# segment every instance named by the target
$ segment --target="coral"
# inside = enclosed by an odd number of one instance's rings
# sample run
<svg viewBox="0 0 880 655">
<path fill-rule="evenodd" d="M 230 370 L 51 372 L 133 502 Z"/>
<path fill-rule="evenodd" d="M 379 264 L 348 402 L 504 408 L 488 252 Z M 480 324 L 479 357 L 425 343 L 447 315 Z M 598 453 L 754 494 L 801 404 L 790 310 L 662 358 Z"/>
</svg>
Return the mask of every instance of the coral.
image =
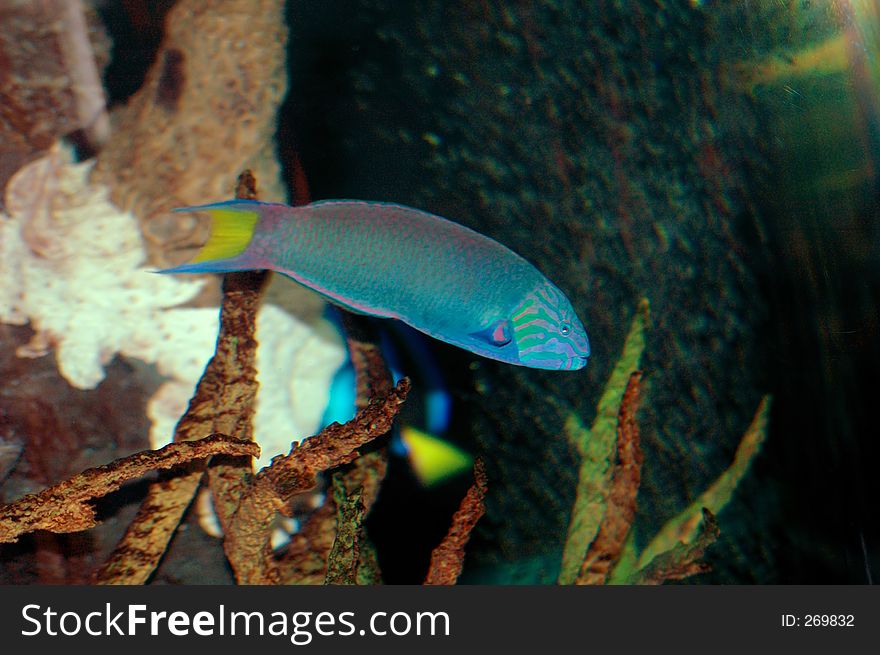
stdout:
<svg viewBox="0 0 880 655">
<path fill-rule="evenodd" d="M 0 321 L 21 324 L 28 321 L 37 332 L 29 344 L 18 351 L 21 356 L 43 356 L 53 345 L 60 373 L 76 388 L 92 389 L 104 378 L 104 367 L 117 353 L 157 365 L 159 372 L 169 378 L 149 402 L 148 413 L 152 421 L 151 440 L 155 448 L 167 443 L 210 354 L 217 332 L 216 309 L 178 307 L 198 294 L 204 282 L 154 275 L 144 266 L 145 254 L 134 216 L 120 211 L 108 200 L 105 186 L 86 182 L 91 163 L 71 164 L 57 148 L 48 156 L 25 167 L 14 176 L 7 189 L 8 216 L 0 216 Z M 346 358 L 334 328 L 321 318 L 308 325 L 274 306 L 266 306 L 257 318 L 261 343 L 257 361 L 264 390 L 257 402 L 256 432 L 267 439 L 260 464 L 266 463 L 276 454 L 287 451 L 294 437 L 315 431 L 328 397 L 329 380 Z M 291 394 L 297 377 L 311 392 Z"/>
<path fill-rule="evenodd" d="M 160 450 L 138 453 L 98 468 L 87 470 L 54 486 L 6 505 L 0 505 L 0 543 L 15 542 L 21 535 L 37 530 L 45 530 L 62 533 L 82 531 L 98 525 L 95 510 L 91 504 L 94 500 L 119 489 L 124 483 L 151 471 L 169 469 L 186 463 L 220 454 L 231 455 L 257 455 L 259 450 L 256 444 L 219 435 L 213 435 L 198 441 L 170 445 Z"/>
<path fill-rule="evenodd" d="M 247 583 L 276 582 L 283 579 L 273 560 L 269 546 L 272 518 L 277 510 L 287 502 L 292 495 L 309 490 L 315 486 L 317 473 L 354 461 L 360 455 L 356 450 L 368 442 L 387 433 L 409 390 L 409 381 L 404 379 L 384 397 L 375 398 L 368 407 L 359 411 L 355 418 L 343 425 L 332 424 L 315 436 L 304 440 L 286 456 L 276 458 L 271 466 L 261 471 L 243 493 L 235 515 L 235 520 L 226 533 L 226 549 L 236 571 L 239 581 Z"/>
<path fill-rule="evenodd" d="M 614 456 L 617 451 L 619 409 L 624 401 L 626 389 L 637 370 L 645 347 L 645 329 L 649 315 L 649 306 L 647 300 L 642 300 L 624 343 L 622 354 L 615 366 L 599 400 L 596 417 L 590 429 L 585 428 L 576 414 L 571 414 L 565 423 L 565 432 L 568 439 L 575 447 L 581 456 L 576 497 L 565 543 L 559 580 L 560 584 L 569 584 L 575 581 L 590 544 L 598 534 L 608 501 L 609 488 L 612 484 Z"/>
<path fill-rule="evenodd" d="M 28 0 L 11 0 L 0 5 L 0 95 L 0 191 L 15 171 L 53 144 L 58 138 L 80 130 L 87 145 L 95 149 L 108 138 L 109 130 L 103 88 L 90 41 L 89 28 L 81 0 L 45 0 L 39 3 Z"/>
<path fill-rule="evenodd" d="M 200 290 L 201 282 L 173 280 L 151 274 L 143 266 L 144 255 L 136 223 L 130 214 L 121 213 L 107 199 L 106 188 L 86 183 L 91 164 L 71 164 L 57 148 L 48 156 L 25 167 L 10 180 L 6 195 L 7 216 L 0 217 L 0 272 L 3 282 L 0 292 L 0 321 L 22 324 L 29 320 L 36 333 L 31 343 L 19 353 L 26 356 L 41 356 L 54 345 L 60 373 L 76 388 L 94 388 L 104 377 L 103 367 L 118 353 L 159 364 L 161 373 L 181 380 L 194 379 L 203 363 L 205 349 L 212 339 L 210 329 L 194 310 L 166 311 L 192 298 Z M 187 343 L 175 341 L 179 334 Z"/>
<path fill-rule="evenodd" d="M 307 491 L 315 486 L 317 473 L 355 460 L 359 446 L 387 432 L 409 388 L 408 381 L 403 380 L 383 398 L 377 398 L 345 425 L 332 424 L 319 434 L 304 441 L 287 455 L 276 457 L 270 466 L 226 488 L 230 496 L 215 502 L 224 528 L 224 548 L 240 583 L 267 583 L 280 581 L 285 578 L 271 552 L 270 541 L 274 517 L 293 495 Z M 187 504 L 186 498 L 191 499 L 202 476 L 202 469 L 181 472 L 172 485 L 167 482 L 155 485 L 153 494 L 143 505 L 139 518 L 129 529 L 128 535 L 96 580 L 103 583 L 133 583 L 145 581 L 157 563 Z M 202 407 L 201 414 L 195 413 L 186 415 L 180 424 L 196 431 L 210 416 L 237 423 L 247 431 L 247 405 L 237 405 L 233 398 L 241 392 L 233 392 L 231 405 L 223 405 L 224 399 L 219 397 L 234 380 L 226 378 L 227 383 L 215 388 L 210 379 L 220 380 L 240 363 L 235 349 L 218 359 L 219 366 L 207 371 L 191 409 Z"/>
<path fill-rule="evenodd" d="M 485 468 L 481 460 L 477 459 L 474 466 L 474 483 L 469 489 L 458 510 L 453 517 L 451 526 L 445 538 L 432 552 L 431 562 L 424 583 L 426 585 L 448 585 L 455 584 L 462 571 L 466 545 L 475 526 L 485 512 L 484 500 L 488 485 Z"/>
<path fill-rule="evenodd" d="M 254 365 L 256 357 L 255 322 L 267 273 L 251 274 L 234 274 L 225 278 L 223 302 L 220 313 L 220 328 L 213 356 L 203 372 L 187 409 L 175 428 L 174 440 L 179 442 L 193 440 L 219 429 L 243 440 L 253 440 L 252 422 L 257 385 Z M 193 500 L 204 476 L 205 466 L 195 466 L 164 482 L 151 485 L 138 513 L 119 545 L 95 577 L 98 583 L 144 583 L 156 568 L 185 512 Z M 250 461 L 220 462 L 218 474 L 210 480 L 218 521 L 222 528 L 227 528 L 235 506 L 229 492 L 251 469 Z M 241 175 L 241 180 L 252 180 L 249 171 Z"/>
<path fill-rule="evenodd" d="M 581 455 L 577 496 L 573 508 L 558 578 L 560 584 L 603 584 L 607 583 L 660 584 L 668 580 L 677 580 L 710 570 L 702 560 L 707 547 L 716 540 L 720 532 L 714 515 L 728 504 L 765 437 L 770 404 L 769 396 L 763 398 L 729 468 L 683 512 L 666 523 L 645 549 L 638 553 L 631 531 L 636 512 L 636 499 L 641 481 L 642 455 L 636 413 L 641 391 L 642 372 L 636 370 L 645 348 L 645 328 L 648 318 L 648 303 L 644 299 L 630 328 L 624 347 L 600 399 L 596 419 L 590 430 L 585 430 L 575 419 L 569 422 L 568 435 Z M 616 419 L 610 419 L 615 405 Z"/>
<path fill-rule="evenodd" d="M 99 155 L 93 178 L 110 186 L 113 202 L 138 216 L 152 264 L 166 264 L 175 257 L 174 248 L 195 247 L 204 236 L 195 221 L 183 221 L 168 212 L 175 207 L 200 204 L 228 198 L 229 172 L 251 167 L 264 188 L 261 195 L 267 200 L 283 200 L 285 196 L 272 146 L 276 123 L 275 112 L 285 92 L 286 80 L 284 69 L 286 34 L 283 0 L 182 0 L 174 5 L 166 17 L 166 35 L 142 87 L 113 118 L 114 133 L 123 136 L 111 140 Z"/>
</svg>

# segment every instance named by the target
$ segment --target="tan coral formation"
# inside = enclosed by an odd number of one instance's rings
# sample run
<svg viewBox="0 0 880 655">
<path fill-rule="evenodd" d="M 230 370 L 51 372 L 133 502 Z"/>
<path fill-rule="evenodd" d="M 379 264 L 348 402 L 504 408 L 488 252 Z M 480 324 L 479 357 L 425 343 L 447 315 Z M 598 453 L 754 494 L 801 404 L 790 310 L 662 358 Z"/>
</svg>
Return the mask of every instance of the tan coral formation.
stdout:
<svg viewBox="0 0 880 655">
<path fill-rule="evenodd" d="M 86 141 L 95 148 L 108 137 L 108 128 L 104 94 L 90 41 L 89 27 L 81 0 L 4 0 L 0 5 L 0 102 L 0 191 L 16 170 L 48 148 L 59 138 L 78 130 L 83 130 Z"/>
<path fill-rule="evenodd" d="M 104 378 L 106 365 L 117 353 L 156 365 L 159 373 L 168 378 L 148 404 L 152 445 L 157 448 L 168 442 L 214 347 L 218 330 L 217 308 L 180 307 L 198 294 L 206 280 L 157 275 L 143 265 L 146 257 L 135 217 L 110 203 L 105 185 L 86 182 L 92 163 L 72 164 L 68 154 L 55 147 L 49 155 L 22 168 L 9 183 L 6 196 L 7 213 L 0 212 L 0 323 L 30 324 L 36 335 L 17 354 L 23 357 L 41 357 L 53 350 L 62 376 L 76 389 L 94 389 Z M 314 312 L 307 320 L 296 317 L 269 303 L 262 308 L 257 321 L 260 344 L 257 359 L 262 390 L 257 400 L 256 431 L 264 449 L 260 467 L 276 455 L 289 450 L 291 442 L 317 430 L 329 396 L 330 381 L 346 357 L 340 338 L 331 325 Z"/>
<path fill-rule="evenodd" d="M 107 199 L 107 188 L 85 183 L 90 164 L 71 164 L 67 155 L 56 148 L 48 156 L 25 167 L 10 180 L 6 196 L 7 215 L 0 214 L 0 321 L 17 324 L 30 322 L 37 335 L 18 355 L 39 357 L 55 347 L 60 373 L 76 388 L 93 389 L 104 377 L 104 367 L 118 352 L 159 365 L 163 374 L 193 383 L 210 352 L 213 336 L 210 324 L 192 310 L 168 310 L 194 296 L 203 284 L 197 280 L 180 280 L 154 275 L 143 269 L 144 254 L 136 222 L 130 214 L 119 212 Z"/>
<path fill-rule="evenodd" d="M 214 279 L 174 279 L 146 274 L 144 260 L 157 264 L 187 257 L 173 250 L 204 238 L 193 215 L 168 214 L 168 208 L 228 198 L 232 172 L 248 166 L 256 171 L 263 199 L 281 200 L 284 194 L 273 149 L 276 111 L 286 89 L 284 1 L 276 0 L 180 0 L 168 14 L 164 41 L 140 91 L 114 115 L 114 135 L 100 154 L 87 185 L 83 179 L 91 165 L 72 167 L 58 153 L 21 173 L 9 194 L 17 220 L 0 227 L 0 248 L 5 254 L 0 269 L 10 276 L 0 290 L 0 320 L 19 323 L 29 320 L 38 333 L 21 355 L 40 356 L 55 348 L 61 374 L 76 388 L 92 388 L 103 379 L 103 366 L 118 352 L 158 364 L 160 372 L 170 377 L 150 402 L 151 440 L 156 448 L 168 440 L 216 339 L 216 308 L 199 309 L 216 285 Z M 320 316 L 323 305 L 312 295 L 288 313 L 267 305 L 262 313 L 260 380 L 265 384 L 256 421 L 258 434 L 272 434 L 276 443 L 263 448 L 266 458 L 289 449 L 290 440 L 315 431 L 327 396 L 328 377 L 344 358 L 339 338 Z M 312 393 L 291 393 L 293 368 L 308 376 Z M 290 283 L 277 295 L 289 309 Z M 57 311 L 66 303 L 73 311 Z M 192 307 L 173 307 L 185 302 Z"/>
<path fill-rule="evenodd" d="M 171 208 L 229 199 L 230 172 L 251 168 L 260 184 L 261 199 L 279 201 L 285 197 L 273 148 L 277 108 L 286 91 L 285 46 L 287 33 L 283 0 L 180 0 L 167 15 L 165 40 L 141 88 L 124 108 L 113 114 L 114 138 L 100 154 L 93 178 L 111 186 L 111 197 L 117 205 L 138 215 L 147 244 L 150 261 L 159 265 L 186 258 L 168 254 L 172 249 L 198 245 L 205 236 L 196 222 L 168 212 Z"/>
</svg>

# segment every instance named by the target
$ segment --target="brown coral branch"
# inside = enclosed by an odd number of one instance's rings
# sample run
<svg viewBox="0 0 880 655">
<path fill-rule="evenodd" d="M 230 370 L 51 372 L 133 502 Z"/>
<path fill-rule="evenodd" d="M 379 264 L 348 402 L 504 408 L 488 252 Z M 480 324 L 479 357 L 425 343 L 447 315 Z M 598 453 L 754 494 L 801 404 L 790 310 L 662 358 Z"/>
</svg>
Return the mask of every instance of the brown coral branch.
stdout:
<svg viewBox="0 0 880 655">
<path fill-rule="evenodd" d="M 430 565 L 424 584 L 429 585 L 451 585 L 455 584 L 462 570 L 464 557 L 464 550 L 473 529 L 485 511 L 484 499 L 487 491 L 487 479 L 484 465 L 481 459 L 477 458 L 474 465 L 475 480 L 462 501 L 460 507 L 453 517 L 450 529 L 443 541 L 433 550 Z"/>
<path fill-rule="evenodd" d="M 278 561 L 282 578 L 288 583 L 317 583 L 325 580 L 327 571 L 339 568 L 336 554 L 331 554 L 331 549 L 338 539 L 337 533 L 351 535 L 357 540 L 359 556 L 355 573 L 344 580 L 330 574 L 330 581 L 364 584 L 380 583 L 381 577 L 374 551 L 361 526 L 376 499 L 387 469 L 387 457 L 384 447 L 364 454 L 334 474 L 333 479 L 334 489 L 345 489 L 341 499 L 359 498 L 363 512 L 337 512 L 333 495 L 329 495 L 323 508 L 310 519 L 301 533 L 293 538 L 287 554 Z M 358 316 L 343 311 L 343 323 L 356 377 L 356 408 L 362 409 L 368 406 L 371 399 L 388 393 L 392 388 L 392 380 L 369 322 Z"/>
<path fill-rule="evenodd" d="M 611 570 L 621 555 L 635 515 L 637 495 L 640 483 L 643 458 L 638 425 L 635 419 L 641 392 L 641 371 L 635 371 L 630 376 L 618 413 L 617 436 L 617 460 L 612 475 L 605 514 L 596 538 L 589 547 L 575 584 L 604 584 Z"/>
<path fill-rule="evenodd" d="M 342 425 L 335 423 L 328 426 L 317 435 L 296 444 L 288 455 L 274 458 L 270 466 L 260 471 L 244 491 L 239 507 L 230 524 L 224 545 L 228 552 L 233 551 L 243 566 L 235 571 L 238 582 L 246 584 L 276 583 L 285 578 L 271 552 L 269 538 L 272 519 L 293 495 L 309 490 L 316 485 L 318 473 L 352 462 L 358 457 L 357 449 L 372 440 L 388 432 L 410 388 L 410 381 L 405 378 L 384 397 L 375 399 L 350 421 Z"/>
<path fill-rule="evenodd" d="M 637 370 L 645 347 L 645 333 L 650 316 L 648 301 L 642 298 L 624 342 L 623 350 L 609 377 L 596 407 L 596 415 L 589 429 L 585 428 L 576 413 L 572 412 L 566 421 L 564 430 L 570 442 L 581 456 L 574 502 L 563 551 L 558 580 L 559 584 L 573 584 L 579 574 L 590 545 L 596 538 L 605 514 L 616 454 L 617 428 L 620 407 L 631 373 Z"/>
<path fill-rule="evenodd" d="M 253 168 L 264 190 L 264 199 L 280 200 L 285 194 L 274 150 L 277 109 L 286 93 L 285 46 L 287 35 L 284 0 L 177 0 L 166 16 L 163 43 L 140 89 L 115 116 L 116 135 L 99 154 L 92 178 L 109 186 L 113 203 L 134 213 L 140 221 L 150 262 L 161 266 L 186 254 L 173 251 L 183 244 L 195 245 L 206 224 L 169 217 L 169 209 L 220 199 L 228 194 L 227 180 L 231 171 Z"/>
<path fill-rule="evenodd" d="M 387 393 L 392 388 L 392 380 L 371 325 L 363 317 L 343 311 L 342 318 L 349 351 L 356 378 L 356 408 L 365 408 L 371 399 Z"/>
<path fill-rule="evenodd" d="M 343 476 L 334 476 L 333 485 L 334 502 L 337 508 L 337 526 L 335 539 L 327 560 L 327 569 L 324 584 L 343 584 L 352 585 L 357 584 L 357 573 L 360 560 L 362 524 L 366 511 L 363 501 L 363 487 L 358 487 L 349 494 Z"/>
<path fill-rule="evenodd" d="M 109 136 L 109 126 L 101 77 L 90 40 L 85 7 L 82 0 L 43 0 L 39 2 L 0 2 L 0 102 L 0 193 L 16 170 L 46 150 L 61 137 L 78 131 L 90 148 L 95 149 Z"/>
<path fill-rule="evenodd" d="M 255 337 L 256 316 L 267 277 L 266 272 L 246 272 L 226 275 L 220 314 L 220 327 L 215 353 L 200 379 L 186 412 L 177 425 L 174 438 L 176 442 L 192 440 L 214 432 L 220 432 L 248 441 L 253 439 L 252 420 L 257 389 L 255 361 L 257 343 Z M 184 474 L 152 484 L 137 515 L 114 552 L 96 576 L 96 582 L 107 584 L 144 584 L 155 569 L 200 485 L 205 465 L 201 463 Z M 251 470 L 250 459 L 244 461 L 222 462 L 211 474 L 211 485 L 218 517 L 224 531 L 238 507 L 236 489 Z M 239 176 L 236 191 L 246 196 L 256 195 L 256 183 L 249 170 Z M 231 561 L 234 568 L 238 561 L 235 557 Z"/>
<path fill-rule="evenodd" d="M 230 433 L 242 439 L 253 440 L 252 422 L 258 386 L 255 363 L 257 347 L 255 324 L 264 286 L 269 274 L 265 271 L 226 274 L 223 285 L 224 299 L 221 314 L 221 339 L 218 343 L 217 357 L 222 357 L 224 365 L 219 369 L 224 378 L 222 386 L 214 391 L 216 402 L 213 420 L 216 429 L 218 424 L 229 424 Z M 232 515 L 237 509 L 238 488 L 253 474 L 253 466 L 250 458 L 239 458 L 235 460 L 226 458 L 212 462 L 208 472 L 208 479 L 216 513 L 224 531 Z"/>
<path fill-rule="evenodd" d="M 94 580 L 95 584 L 145 584 L 157 567 L 171 540 L 201 481 L 206 462 L 195 462 L 187 467 L 182 467 L 171 476 L 163 478 L 152 484 L 134 519 L 127 528 L 126 532 L 102 567 L 95 573 Z"/>
<path fill-rule="evenodd" d="M 329 553 L 334 543 L 337 515 L 335 503 L 330 495 L 325 501 L 307 520 L 296 534 L 292 535 L 290 542 L 276 561 L 282 584 L 322 584 L 325 578 Z"/>
<path fill-rule="evenodd" d="M 258 387 L 256 376 L 256 317 L 261 303 L 262 293 L 269 276 L 267 271 L 232 272 L 224 276 L 220 323 L 221 327 L 214 359 L 221 363 L 212 369 L 221 376 L 217 386 L 210 390 L 209 404 L 199 407 L 199 414 L 190 414 L 188 420 L 197 425 L 200 419 L 211 422 L 214 430 L 222 430 L 240 439 L 253 440 L 253 418 Z M 238 507 L 239 489 L 253 472 L 252 459 L 246 458 L 219 458 L 212 461 L 207 473 L 214 506 L 221 528 L 225 531 L 232 516 Z M 250 170 L 244 170 L 238 177 L 235 196 L 238 199 L 254 200 L 258 197 L 255 177 Z M 235 569 L 237 561 L 229 560 Z"/>
<path fill-rule="evenodd" d="M 711 569 L 705 562 L 701 561 L 707 548 L 716 541 L 720 533 L 715 517 L 709 509 L 702 508 L 702 520 L 698 533 L 693 542 L 688 544 L 681 542 L 677 543 L 672 549 L 657 556 L 647 565 L 640 570 L 628 581 L 633 584 L 654 585 L 662 584 L 667 581 L 684 579 L 693 575 L 706 572 Z"/>
<path fill-rule="evenodd" d="M 152 471 L 171 468 L 220 454 L 258 456 L 259 448 L 256 444 L 239 440 L 223 435 L 216 434 L 198 441 L 171 444 L 157 451 L 144 451 L 86 471 L 36 494 L 28 495 L 13 503 L 0 507 L 0 542 L 15 542 L 20 535 L 37 530 L 47 530 L 58 533 L 75 532 L 93 527 L 98 524 L 91 502 L 118 489 L 125 483 Z"/>
<path fill-rule="evenodd" d="M 289 455 L 275 458 L 270 466 L 256 477 L 270 480 L 280 497 L 307 490 L 314 485 L 314 474 L 349 462 L 357 457 L 356 449 L 389 431 L 411 387 L 409 379 L 405 377 L 383 397 L 375 398 L 351 420 L 343 424 L 333 423 L 316 435 L 295 446 Z M 309 481 L 307 486 L 295 481 L 308 477 Z"/>
</svg>

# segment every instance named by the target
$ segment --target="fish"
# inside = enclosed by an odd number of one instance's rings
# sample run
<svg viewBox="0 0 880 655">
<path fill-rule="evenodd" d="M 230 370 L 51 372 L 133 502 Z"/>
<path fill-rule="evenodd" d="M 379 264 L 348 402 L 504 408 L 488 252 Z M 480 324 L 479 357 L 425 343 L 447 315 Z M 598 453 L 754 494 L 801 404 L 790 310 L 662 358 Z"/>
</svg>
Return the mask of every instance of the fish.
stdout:
<svg viewBox="0 0 880 655">
<path fill-rule="evenodd" d="M 529 262 L 500 243 L 453 221 L 415 208 L 388 202 L 353 200 L 325 200 L 299 206 L 248 200 L 234 200 L 174 210 L 185 212 L 205 212 L 211 216 L 210 238 L 190 263 L 157 271 L 161 273 L 214 273 L 266 269 L 280 273 L 313 290 L 344 309 L 376 317 L 396 319 L 432 337 L 490 359 L 538 369 L 573 370 L 584 368 L 591 353 L 587 333 L 566 295 Z"/>
<path fill-rule="evenodd" d="M 418 429 L 411 425 L 404 424 L 399 427 L 399 438 L 392 442 L 392 451 L 405 457 L 409 463 L 416 478 L 423 487 L 432 487 L 472 469 L 474 460 L 471 455 L 448 440 Z"/>
<path fill-rule="evenodd" d="M 390 452 L 406 461 L 415 478 L 422 487 L 430 488 L 470 470 L 473 464 L 473 457 L 443 436 L 450 420 L 448 415 L 450 400 L 448 391 L 428 388 L 424 392 L 423 407 L 425 427 L 421 429 L 403 419 L 395 422 L 391 430 Z M 321 429 L 333 423 L 345 423 L 355 416 L 355 372 L 349 361 L 337 373 L 332 381 L 328 403 L 321 421 Z M 404 375 L 391 364 L 391 376 L 396 383 Z M 416 376 L 422 372 L 418 368 Z M 383 355 L 387 354 L 383 347 Z"/>
<path fill-rule="evenodd" d="M 428 337 L 397 322 L 389 322 L 391 336 L 388 330 L 380 329 L 378 342 L 392 380 L 395 384 L 405 376 L 412 379 L 421 401 L 416 413 L 420 418 L 421 428 L 410 423 L 411 416 L 399 417 L 392 427 L 389 451 L 406 462 L 416 481 L 424 488 L 431 488 L 472 469 L 473 457 L 444 436 L 451 421 L 452 399 L 434 355 L 424 342 Z M 321 421 L 321 429 L 333 423 L 345 423 L 355 416 L 356 386 L 354 366 L 349 359 L 336 373 L 332 381 L 327 405 Z M 325 315 L 344 338 L 342 317 L 328 304 Z"/>
<path fill-rule="evenodd" d="M 435 354 L 430 348 L 425 335 L 400 322 L 389 321 L 387 326 L 380 326 L 377 331 L 379 348 L 394 385 L 407 376 L 418 389 L 419 405 L 422 427 L 426 433 L 442 436 L 449 427 L 453 409 L 453 399 Z M 336 372 L 331 382 L 328 400 L 320 425 L 322 429 L 334 422 L 344 423 L 355 417 L 356 385 L 354 366 L 349 357 Z M 327 304 L 323 316 L 333 325 L 342 341 L 346 338 L 343 317 L 333 304 Z M 405 455 L 405 449 L 399 448 L 398 452 Z"/>
</svg>

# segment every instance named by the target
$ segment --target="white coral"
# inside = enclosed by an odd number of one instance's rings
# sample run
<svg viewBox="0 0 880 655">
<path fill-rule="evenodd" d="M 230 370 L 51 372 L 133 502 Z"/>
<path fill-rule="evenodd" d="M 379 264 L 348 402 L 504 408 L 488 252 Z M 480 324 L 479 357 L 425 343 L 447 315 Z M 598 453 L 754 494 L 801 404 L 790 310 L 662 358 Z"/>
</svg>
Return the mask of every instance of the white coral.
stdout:
<svg viewBox="0 0 880 655">
<path fill-rule="evenodd" d="M 66 154 L 56 148 L 46 157 L 24 167 L 8 182 L 5 214 L 0 213 L 0 321 L 19 324 L 30 322 L 36 336 L 17 354 L 31 357 L 46 354 L 54 346 L 59 372 L 73 387 L 92 389 L 104 379 L 104 367 L 117 353 L 156 365 L 161 374 L 170 378 L 150 401 L 147 412 L 154 424 L 150 436 L 155 447 L 168 441 L 214 348 L 218 327 L 218 310 L 177 307 L 197 295 L 203 282 L 154 274 L 144 267 L 145 255 L 135 216 L 117 209 L 108 199 L 107 188 L 87 182 L 90 163 L 72 164 Z M 254 430 L 263 450 L 262 463 L 289 449 L 291 442 L 314 433 L 318 428 L 332 377 L 346 357 L 339 337 L 324 320 L 303 322 L 272 305 L 265 305 L 258 318 L 258 375 L 260 384 Z"/>
</svg>

